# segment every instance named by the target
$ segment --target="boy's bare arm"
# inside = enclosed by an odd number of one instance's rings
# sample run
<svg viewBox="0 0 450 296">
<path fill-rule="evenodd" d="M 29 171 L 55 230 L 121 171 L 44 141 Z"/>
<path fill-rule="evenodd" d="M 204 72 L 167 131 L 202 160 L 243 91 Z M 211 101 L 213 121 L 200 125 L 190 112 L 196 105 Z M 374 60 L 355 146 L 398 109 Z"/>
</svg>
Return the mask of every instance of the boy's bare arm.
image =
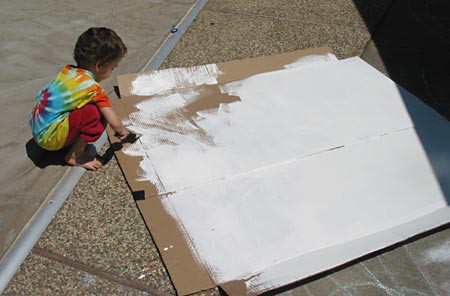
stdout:
<svg viewBox="0 0 450 296">
<path fill-rule="evenodd" d="M 125 128 L 121 120 L 115 111 L 112 107 L 104 107 L 99 109 L 101 113 L 105 118 L 108 123 L 111 127 L 119 136 L 120 140 L 124 140 L 129 134 L 129 131 Z"/>
</svg>

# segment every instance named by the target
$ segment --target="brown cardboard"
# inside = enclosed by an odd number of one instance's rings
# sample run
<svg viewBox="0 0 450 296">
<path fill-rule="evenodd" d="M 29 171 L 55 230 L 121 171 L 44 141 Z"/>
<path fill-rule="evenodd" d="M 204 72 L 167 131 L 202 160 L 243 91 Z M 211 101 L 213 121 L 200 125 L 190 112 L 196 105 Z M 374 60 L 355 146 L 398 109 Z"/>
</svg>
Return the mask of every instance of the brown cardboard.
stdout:
<svg viewBox="0 0 450 296">
<path fill-rule="evenodd" d="M 320 48 L 301 50 L 268 56 L 231 61 L 217 64 L 217 66 L 222 73 L 220 75 L 217 79 L 217 83 L 221 84 L 244 79 L 250 76 L 261 73 L 283 69 L 285 65 L 290 64 L 303 57 L 313 55 L 324 55 L 332 52 L 329 47 L 320 47 Z M 130 90 L 131 82 L 139 76 L 150 72 L 144 72 L 140 73 L 135 73 L 120 75 L 117 78 L 119 88 L 121 97 L 127 97 L 131 96 Z M 156 73 L 166 70 L 158 70 L 153 72 Z"/>
<path fill-rule="evenodd" d="M 119 150 L 115 154 L 119 164 L 129 185 L 143 218 L 153 237 L 178 294 L 185 295 L 208 289 L 216 286 L 205 267 L 193 256 L 183 231 L 169 214 L 163 209 L 156 187 L 149 182 L 137 181 L 139 173 L 136 169 L 142 159 L 138 157 L 131 157 L 126 155 Z M 313 55 L 322 55 L 331 53 L 330 47 L 303 50 L 275 55 L 221 63 L 217 65 L 223 74 L 218 79 L 219 84 L 243 79 L 259 73 L 283 69 L 284 65 L 292 63 L 302 57 Z M 135 111 L 133 105 L 146 98 L 139 96 L 131 96 L 128 90 L 131 82 L 141 73 L 136 73 L 118 76 L 118 83 L 122 99 L 113 101 L 113 107 L 121 118 L 126 119 L 128 114 Z M 222 102 L 227 102 L 240 99 L 222 94 L 216 86 L 203 86 L 202 88 L 207 94 L 201 102 L 197 102 L 187 107 L 189 113 L 208 109 L 216 106 Z M 241 295 L 246 292 L 245 285 L 242 281 L 234 281 L 223 285 L 224 290 L 231 295 Z M 109 127 L 107 131 L 111 143 L 120 142 Z M 170 247 L 167 251 L 163 249 Z"/>
<path fill-rule="evenodd" d="M 173 283 L 179 295 L 183 295 L 190 294 L 217 286 L 210 277 L 208 271 L 194 258 L 183 233 L 176 222 L 170 215 L 164 214 L 165 210 L 158 196 L 154 196 L 146 199 L 137 201 L 139 209 L 152 235 L 164 262 L 168 270 Z"/>
</svg>

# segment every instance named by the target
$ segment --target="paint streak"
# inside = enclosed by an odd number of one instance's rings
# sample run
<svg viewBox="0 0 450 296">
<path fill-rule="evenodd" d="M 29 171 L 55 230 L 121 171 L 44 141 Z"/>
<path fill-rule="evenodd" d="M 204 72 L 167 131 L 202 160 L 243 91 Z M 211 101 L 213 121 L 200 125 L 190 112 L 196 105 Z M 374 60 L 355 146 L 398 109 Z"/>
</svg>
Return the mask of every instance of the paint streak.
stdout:
<svg viewBox="0 0 450 296">
<path fill-rule="evenodd" d="M 338 61 L 337 57 L 333 54 L 331 53 L 327 53 L 329 54 L 321 55 L 313 55 L 302 57 L 290 64 L 285 65 L 284 68 L 288 69 L 298 67 L 304 67 L 312 65 L 313 66 L 320 64 Z"/>
<path fill-rule="evenodd" d="M 142 169 L 140 180 L 148 180 L 155 184 L 160 192 L 167 193 L 162 182 L 156 173 L 155 160 L 160 159 L 163 155 L 168 156 L 176 153 L 180 146 L 198 150 L 196 153 L 206 150 L 210 146 L 216 145 L 209 132 L 200 126 L 199 123 L 210 117 L 219 116 L 230 113 L 228 104 L 239 101 L 239 98 L 227 95 L 220 101 L 211 100 L 204 102 L 199 97 L 204 93 L 200 93 L 193 89 L 184 89 L 172 94 L 168 94 L 159 96 L 155 96 L 150 99 L 144 100 L 135 106 L 139 111 L 130 113 L 127 128 L 136 132 L 142 135 L 139 141 L 127 146 L 123 151 L 125 154 L 144 157 L 140 165 Z M 223 125 L 231 125 L 225 118 Z M 190 153 L 185 148 L 184 153 Z"/>
<path fill-rule="evenodd" d="M 201 85 L 209 85 L 217 83 L 217 78 L 221 73 L 216 64 L 211 64 L 207 65 L 197 66 L 186 68 L 174 68 L 157 71 L 146 74 L 142 74 L 138 76 L 131 82 L 130 93 L 134 95 L 147 96 L 164 93 L 171 90 Z"/>
</svg>

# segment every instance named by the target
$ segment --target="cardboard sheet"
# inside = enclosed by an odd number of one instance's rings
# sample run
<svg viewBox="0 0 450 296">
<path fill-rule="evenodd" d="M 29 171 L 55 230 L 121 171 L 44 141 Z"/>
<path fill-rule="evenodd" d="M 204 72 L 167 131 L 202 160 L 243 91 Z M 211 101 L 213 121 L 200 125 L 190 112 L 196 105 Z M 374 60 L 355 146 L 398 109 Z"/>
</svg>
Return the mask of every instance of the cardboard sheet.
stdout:
<svg viewBox="0 0 450 296">
<path fill-rule="evenodd" d="M 178 292 L 185 295 L 220 284 L 230 295 L 257 294 L 279 287 L 334 267 L 450 221 L 448 202 L 450 189 L 450 123 L 357 57 L 341 61 L 317 60 L 311 64 L 298 64 L 281 71 L 276 71 L 298 59 L 275 63 L 270 72 L 248 77 L 261 72 L 232 75 L 238 82 L 169 90 L 154 96 L 130 96 L 116 102 L 114 106 L 129 125 L 144 132 L 144 136 L 134 145 L 125 144 L 117 157 Z M 120 90 L 130 89 L 132 78 Z M 247 63 L 259 64 L 257 59 Z"/>
</svg>

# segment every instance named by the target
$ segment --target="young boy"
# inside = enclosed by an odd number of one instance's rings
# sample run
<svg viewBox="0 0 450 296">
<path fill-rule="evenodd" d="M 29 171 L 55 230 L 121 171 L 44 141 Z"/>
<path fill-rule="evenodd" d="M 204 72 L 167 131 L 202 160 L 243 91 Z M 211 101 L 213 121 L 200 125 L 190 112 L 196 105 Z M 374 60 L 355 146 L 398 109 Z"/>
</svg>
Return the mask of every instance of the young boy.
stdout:
<svg viewBox="0 0 450 296">
<path fill-rule="evenodd" d="M 74 51 L 74 58 L 77 64 L 76 66 L 66 65 L 59 73 L 54 80 L 41 89 L 37 96 L 34 108 L 30 116 L 30 123 L 34 139 L 40 147 L 52 151 L 71 146 L 69 151 L 65 158 L 67 164 L 80 166 L 92 170 L 96 170 L 101 166 L 101 162 L 96 159 L 89 158 L 85 150 L 89 142 L 93 142 L 99 138 L 105 129 L 107 122 L 123 141 L 129 133 L 122 123 L 116 112 L 112 108 L 106 93 L 98 83 L 108 78 L 126 53 L 127 49 L 119 36 L 112 30 L 105 28 L 90 28 L 79 36 Z"/>
</svg>

